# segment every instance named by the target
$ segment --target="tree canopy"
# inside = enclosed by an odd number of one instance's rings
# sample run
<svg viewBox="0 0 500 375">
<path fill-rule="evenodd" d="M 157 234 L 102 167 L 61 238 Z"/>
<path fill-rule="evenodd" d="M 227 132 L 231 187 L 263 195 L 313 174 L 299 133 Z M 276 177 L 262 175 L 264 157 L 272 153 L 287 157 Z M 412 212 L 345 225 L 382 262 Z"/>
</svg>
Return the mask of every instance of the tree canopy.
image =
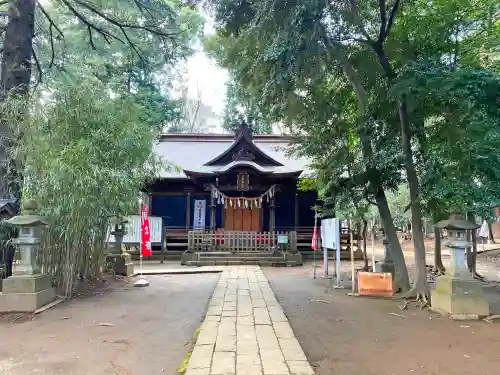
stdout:
<svg viewBox="0 0 500 375">
<path fill-rule="evenodd" d="M 325 1 L 291 2 L 263 0 L 234 2 L 223 0 L 212 0 L 219 32 L 211 47 L 218 62 L 229 70 L 234 80 L 250 96 L 261 112 L 269 114 L 272 121 L 286 123 L 300 140 L 294 147 L 294 151 L 311 157 L 317 176 L 317 187 L 326 204 L 334 206 L 348 197 L 352 202 L 362 199 L 378 208 L 396 263 L 399 286 L 404 290 L 408 285 L 404 260 L 395 230 L 396 217 L 391 212 L 386 192 L 400 191 L 403 181 L 408 184 L 410 210 L 418 272 L 414 289 L 409 293 L 424 298 L 427 293 L 422 212 L 435 219 L 451 211 L 484 209 L 491 203 L 497 182 L 496 174 L 500 169 L 497 156 L 491 153 L 500 146 L 497 138 L 498 118 L 495 112 L 498 107 L 498 60 L 499 4 L 489 0 L 399 1 Z M 469 194 L 471 183 L 475 193 Z"/>
</svg>

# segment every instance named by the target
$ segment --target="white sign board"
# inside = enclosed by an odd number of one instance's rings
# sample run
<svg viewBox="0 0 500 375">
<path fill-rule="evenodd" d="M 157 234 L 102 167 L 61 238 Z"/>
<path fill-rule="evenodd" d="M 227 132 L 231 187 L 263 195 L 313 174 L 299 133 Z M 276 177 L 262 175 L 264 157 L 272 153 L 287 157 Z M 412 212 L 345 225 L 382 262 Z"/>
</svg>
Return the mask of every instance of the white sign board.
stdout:
<svg viewBox="0 0 500 375">
<path fill-rule="evenodd" d="M 325 277 L 328 277 L 328 249 L 336 249 L 336 272 L 337 286 L 335 287 L 340 287 L 340 228 L 341 222 L 337 219 L 323 219 L 321 222 L 321 239 L 324 253 L 324 257 Z"/>
<path fill-rule="evenodd" d="M 195 200 L 194 202 L 194 206 L 193 211 L 194 209 L 193 220 L 193 229 L 196 230 L 205 230 L 206 205 L 206 200 Z"/>
<path fill-rule="evenodd" d="M 281 244 L 288 244 L 288 236 L 286 235 L 278 235 L 278 243 Z"/>
<path fill-rule="evenodd" d="M 141 237 L 141 220 L 139 215 L 135 215 L 125 218 L 129 222 L 125 225 L 127 233 L 123 239 L 123 244 L 139 244 L 141 240 L 140 235 Z M 162 237 L 163 225 L 161 217 L 154 217 L 150 216 L 149 219 L 151 234 L 151 244 L 162 244 Z M 116 242 L 114 236 L 110 234 L 108 237 L 108 242 L 112 243 Z M 114 228 L 110 228 L 109 233 L 111 233 Z"/>
<path fill-rule="evenodd" d="M 330 249 L 337 249 L 337 246 L 340 246 L 340 223 L 338 219 L 322 219 L 321 222 L 321 241 L 322 247 Z"/>
</svg>

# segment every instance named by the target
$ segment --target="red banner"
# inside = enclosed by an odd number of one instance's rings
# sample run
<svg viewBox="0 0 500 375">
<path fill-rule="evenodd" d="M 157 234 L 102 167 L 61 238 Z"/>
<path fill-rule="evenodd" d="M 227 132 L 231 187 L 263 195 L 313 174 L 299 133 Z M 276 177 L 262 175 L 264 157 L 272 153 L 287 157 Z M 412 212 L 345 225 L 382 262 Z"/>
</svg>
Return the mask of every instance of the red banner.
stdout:
<svg viewBox="0 0 500 375">
<path fill-rule="evenodd" d="M 144 204 L 141 209 L 141 247 L 141 256 L 152 256 L 151 237 L 149 221 L 148 214 L 148 207 Z"/>
<path fill-rule="evenodd" d="M 317 226 L 315 223 L 312 239 L 311 246 L 312 250 L 317 250 L 318 248 L 318 233 Z"/>
</svg>

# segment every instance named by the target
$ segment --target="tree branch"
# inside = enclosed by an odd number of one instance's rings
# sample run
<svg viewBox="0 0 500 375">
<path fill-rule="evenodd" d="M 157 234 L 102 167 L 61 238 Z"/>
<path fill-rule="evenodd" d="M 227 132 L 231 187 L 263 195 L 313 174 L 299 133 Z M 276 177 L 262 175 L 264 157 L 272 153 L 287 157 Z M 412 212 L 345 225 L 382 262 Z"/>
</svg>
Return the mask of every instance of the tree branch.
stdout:
<svg viewBox="0 0 500 375">
<path fill-rule="evenodd" d="M 38 58 L 34 49 L 35 48 L 32 48 L 32 52 L 33 58 L 35 62 L 38 72 L 38 81 L 35 87 L 42 82 L 42 69 Z"/>
<path fill-rule="evenodd" d="M 399 9 L 400 3 L 401 2 L 400 0 L 396 0 L 391 10 L 387 27 L 385 34 L 385 38 L 387 38 L 389 34 L 394 23 L 395 18 L 397 13 Z"/>
<path fill-rule="evenodd" d="M 349 8 L 354 19 L 354 23 L 357 25 L 358 29 L 363 36 L 365 37 L 368 44 L 372 44 L 375 42 L 374 41 L 368 33 L 363 25 L 358 9 L 356 0 L 345 0 L 348 7 Z"/>
<path fill-rule="evenodd" d="M 83 24 L 87 26 L 87 28 L 89 35 L 89 41 L 93 50 L 97 49 L 93 41 L 92 30 L 103 36 L 107 43 L 109 44 L 111 38 L 125 44 L 126 44 L 124 40 L 104 29 L 93 24 L 82 14 L 67 0 L 61 0 L 67 7 Z"/>
<path fill-rule="evenodd" d="M 51 17 L 41 4 L 39 0 L 37 0 L 36 3 L 38 7 L 41 11 L 42 13 L 48 21 L 51 26 L 58 32 L 62 39 L 64 39 L 64 34 L 62 31 L 53 20 Z"/>
<path fill-rule="evenodd" d="M 124 34 L 126 33 L 124 29 L 144 30 L 156 35 L 164 37 L 171 38 L 184 32 L 180 31 L 177 33 L 168 33 L 164 32 L 157 28 L 151 25 L 139 25 L 124 23 L 115 19 L 110 17 L 103 12 L 86 2 L 79 0 L 74 0 L 74 2 L 94 13 L 111 24 L 118 27 Z M 68 1 L 63 1 L 66 3 Z"/>
<path fill-rule="evenodd" d="M 146 5 L 139 0 L 133 0 L 135 4 L 143 16 L 148 17 L 154 17 L 153 13 L 154 11 L 155 10 Z"/>
<path fill-rule="evenodd" d="M 369 203 L 377 207 L 378 207 L 378 204 L 374 201 L 373 201 L 370 199 L 368 190 L 365 185 L 365 187 L 363 187 L 363 191 L 365 198 L 367 201 Z"/>
<path fill-rule="evenodd" d="M 385 39 L 386 37 L 387 18 L 386 7 L 386 0 L 379 0 L 379 4 L 380 22 L 380 28 L 378 41 L 382 43 Z"/>
</svg>

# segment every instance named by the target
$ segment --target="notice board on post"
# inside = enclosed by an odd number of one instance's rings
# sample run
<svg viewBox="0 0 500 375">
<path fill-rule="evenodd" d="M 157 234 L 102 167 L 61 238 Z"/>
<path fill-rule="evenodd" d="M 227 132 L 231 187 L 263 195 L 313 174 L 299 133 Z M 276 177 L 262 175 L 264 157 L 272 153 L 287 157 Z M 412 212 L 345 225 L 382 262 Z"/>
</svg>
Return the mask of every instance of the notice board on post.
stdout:
<svg viewBox="0 0 500 375">
<path fill-rule="evenodd" d="M 325 219 L 321 220 L 321 247 L 329 249 L 340 249 L 340 220 L 333 218 Z"/>
<path fill-rule="evenodd" d="M 324 263 L 325 273 L 325 277 L 328 277 L 328 249 L 335 249 L 336 269 L 336 286 L 340 288 L 340 220 L 333 218 L 321 220 L 321 245 L 323 249 Z"/>
</svg>

